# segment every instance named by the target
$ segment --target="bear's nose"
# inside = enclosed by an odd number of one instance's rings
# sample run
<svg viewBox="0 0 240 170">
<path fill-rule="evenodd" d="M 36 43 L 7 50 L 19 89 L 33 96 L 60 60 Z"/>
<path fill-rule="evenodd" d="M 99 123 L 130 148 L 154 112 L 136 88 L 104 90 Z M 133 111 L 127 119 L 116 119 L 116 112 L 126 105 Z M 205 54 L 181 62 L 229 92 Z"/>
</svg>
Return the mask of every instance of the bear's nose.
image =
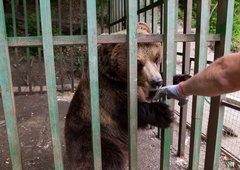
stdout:
<svg viewBox="0 0 240 170">
<path fill-rule="evenodd" d="M 161 80 L 163 79 L 156 79 L 151 81 L 151 85 L 153 88 L 160 87 L 161 86 L 163 81 Z"/>
</svg>

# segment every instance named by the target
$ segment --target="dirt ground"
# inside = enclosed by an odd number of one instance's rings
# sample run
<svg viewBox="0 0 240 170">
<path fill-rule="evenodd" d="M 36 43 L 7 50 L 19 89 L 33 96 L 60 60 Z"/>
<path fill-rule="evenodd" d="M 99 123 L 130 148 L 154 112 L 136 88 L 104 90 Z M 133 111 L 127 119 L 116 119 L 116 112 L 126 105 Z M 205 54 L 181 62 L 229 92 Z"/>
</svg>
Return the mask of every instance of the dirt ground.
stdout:
<svg viewBox="0 0 240 170">
<path fill-rule="evenodd" d="M 23 164 L 25 170 L 53 170 L 54 166 L 52 148 L 52 142 L 50 132 L 47 98 L 47 94 L 35 94 L 33 95 L 27 95 L 15 96 L 16 107 L 19 137 L 22 154 Z M 156 137 L 157 133 L 157 129 L 150 129 L 142 130 L 138 132 L 138 166 L 140 170 L 156 170 L 160 168 L 160 140 Z M 0 170 L 11 170 L 11 162 L 10 158 L 5 124 L 2 105 L 2 100 L 0 104 Z M 59 117 L 61 140 L 64 164 L 64 169 L 69 169 L 66 157 L 65 156 L 65 148 L 63 136 L 64 123 L 67 109 L 73 93 L 58 93 L 57 97 L 58 101 Z M 171 148 L 170 170 L 178 170 L 187 169 L 188 163 L 188 155 L 189 143 L 186 142 L 186 153 L 185 158 L 180 158 L 176 156 L 177 150 L 178 126 L 177 121 L 173 126 L 173 142 Z M 203 140 L 201 144 L 200 162 L 199 169 L 203 169 L 204 161 L 204 152 L 206 144 Z M 222 170 L 227 169 L 222 155 L 220 163 L 220 169 Z"/>
</svg>

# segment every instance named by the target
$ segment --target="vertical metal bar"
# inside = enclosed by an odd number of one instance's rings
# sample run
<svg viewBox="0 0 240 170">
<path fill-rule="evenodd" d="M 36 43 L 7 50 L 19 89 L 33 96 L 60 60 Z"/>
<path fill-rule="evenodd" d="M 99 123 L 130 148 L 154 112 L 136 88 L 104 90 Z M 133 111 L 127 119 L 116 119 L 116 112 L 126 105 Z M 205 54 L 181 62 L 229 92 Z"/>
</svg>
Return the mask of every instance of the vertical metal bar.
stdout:
<svg viewBox="0 0 240 170">
<path fill-rule="evenodd" d="M 55 165 L 55 169 L 63 169 L 63 165 L 62 154 L 60 139 L 59 123 L 58 116 L 58 108 L 56 94 L 56 87 L 55 72 L 54 57 L 53 46 L 52 25 L 51 14 L 50 1 L 40 0 L 40 11 L 41 17 L 42 35 L 44 54 L 45 67 L 46 77 L 47 87 L 48 99 L 49 113 L 51 129 L 52 138 L 53 146 L 54 161 Z"/>
<path fill-rule="evenodd" d="M 163 34 L 164 26 L 163 17 L 164 19 L 164 3 L 160 5 L 160 34 Z M 162 62 L 160 66 L 160 72 L 163 73 L 163 65 L 166 64 Z M 160 138 L 161 134 L 161 130 L 162 129 L 158 128 L 158 132 L 157 137 Z"/>
<path fill-rule="evenodd" d="M 39 73 L 40 93 L 43 93 L 43 76 L 42 61 L 42 53 L 41 51 L 42 47 L 38 47 L 38 57 Z M 37 29 L 37 35 L 40 36 L 41 34 L 40 20 L 39 7 L 39 0 L 35 0 L 36 8 L 36 15 L 37 21 L 36 19 Z"/>
<path fill-rule="evenodd" d="M 160 26 L 161 26 L 160 31 L 161 34 L 163 34 L 164 30 L 164 4 L 165 3 L 161 4 L 161 10 L 160 8 L 161 13 Z"/>
<path fill-rule="evenodd" d="M 3 2 L 2 0 L 0 2 L 0 86 L 2 94 L 3 108 L 5 117 L 7 133 L 8 137 L 9 146 L 12 165 L 12 168 L 17 170 L 21 170 L 22 169 L 21 158 L 21 154 L 18 135 L 17 122 L 16 116 L 15 103 L 13 93 L 11 75 L 10 64 L 7 37 L 4 9 Z"/>
<path fill-rule="evenodd" d="M 152 10 L 152 30 L 153 34 L 157 34 L 157 23 L 158 11 L 158 7 L 154 7 Z M 157 2 L 157 0 L 153 0 L 153 2 Z"/>
<path fill-rule="evenodd" d="M 137 1 L 133 0 L 135 1 L 127 1 L 127 9 L 128 15 L 127 22 L 128 20 L 127 28 L 128 56 L 128 118 L 129 122 L 128 123 L 129 145 L 129 168 L 130 170 L 137 169 Z"/>
<path fill-rule="evenodd" d="M 175 43 L 174 38 L 175 40 L 176 23 L 175 16 L 176 18 L 175 11 L 176 5 L 176 1 L 174 0 L 164 0 L 164 36 L 163 53 L 164 61 L 163 65 L 164 79 L 165 85 L 169 85 L 172 84 L 172 80 L 173 74 L 174 74 L 176 69 L 175 64 L 176 51 L 175 50 Z M 171 130 L 169 127 L 168 129 L 164 129 L 162 130 L 161 139 L 161 165 L 160 169 L 162 170 L 169 169 L 170 157 Z M 172 105 L 172 100 L 167 100 L 168 105 Z"/>
<path fill-rule="evenodd" d="M 122 19 L 121 18 L 121 0 L 118 0 L 118 20 Z M 119 22 L 118 25 L 118 31 L 122 30 L 121 29 L 121 22 Z"/>
<path fill-rule="evenodd" d="M 74 47 L 70 46 L 70 50 L 71 66 L 71 88 L 73 92 L 74 88 L 74 69 L 73 71 L 74 65 L 73 52 L 73 48 Z M 69 0 L 69 12 L 70 28 L 70 35 L 73 35 L 73 21 L 72 17 L 73 19 L 72 10 L 72 0 Z"/>
<path fill-rule="evenodd" d="M 84 34 L 83 29 L 83 8 L 84 10 L 83 5 L 83 0 L 80 0 L 80 17 L 81 15 L 80 22 L 80 26 L 81 30 L 80 31 L 80 35 L 83 35 Z M 85 47 L 83 46 L 81 46 L 81 63 L 82 61 L 81 69 L 83 70 L 82 74 L 84 74 L 84 70 L 85 68 L 83 51 Z"/>
<path fill-rule="evenodd" d="M 139 6 L 141 10 L 142 9 L 144 5 L 144 0 L 138 0 L 140 1 L 139 4 L 140 2 Z M 140 21 L 142 21 L 143 23 L 144 19 L 143 13 L 138 14 L 140 15 Z"/>
<path fill-rule="evenodd" d="M 175 3 L 175 31 L 174 29 L 175 35 L 178 33 L 177 27 L 178 29 L 178 7 L 179 5 L 177 0 Z M 176 65 L 177 53 L 177 43 L 175 43 L 174 46 L 175 57 L 171 59 L 173 59 L 172 63 L 175 65 L 173 66 L 175 66 L 172 71 L 173 71 L 173 74 L 176 74 L 176 67 L 177 63 Z M 169 127 L 171 128 L 171 146 L 173 143 L 173 126 Z M 175 108 L 175 102 L 172 102 L 171 107 L 174 108 Z M 173 78 L 173 75 L 172 76 Z"/>
<path fill-rule="evenodd" d="M 180 116 L 179 131 L 178 146 L 178 150 L 177 155 L 180 156 L 184 156 L 185 150 L 185 140 L 186 132 L 187 114 L 187 105 L 184 105 L 184 106 L 180 108 Z M 191 29 L 192 11 L 192 0 L 188 0 L 184 1 L 184 28 L 183 32 L 184 34 L 188 34 L 191 33 Z M 189 74 L 190 72 L 190 49 L 191 43 L 189 42 L 183 42 L 183 49 L 182 64 L 183 62 L 182 69 L 182 73 L 185 74 Z"/>
<path fill-rule="evenodd" d="M 127 27 L 127 15 L 128 17 L 127 12 L 127 2 L 126 1 L 128 0 L 124 0 L 124 14 L 125 18 L 124 23 L 124 29 L 128 28 Z"/>
<path fill-rule="evenodd" d="M 211 137 L 208 137 L 207 142 L 206 154 L 205 163 L 205 169 L 208 170 L 208 169 L 217 170 L 219 166 L 219 162 L 221 143 L 222 135 L 222 131 L 224 116 L 224 108 L 223 106 L 219 107 L 219 106 L 221 99 L 225 96 L 218 96 L 220 97 L 215 97 L 211 98 L 211 102 L 209 120 L 210 120 L 208 124 L 208 133 L 206 134 L 211 134 Z M 221 38 L 221 40 L 220 41 L 215 43 L 215 54 L 214 58 L 216 59 L 229 53 L 230 52 L 231 36 L 232 32 L 233 16 L 234 4 L 234 0 L 220 0 L 218 1 L 217 24 L 216 33 L 220 34 Z"/>
<path fill-rule="evenodd" d="M 186 34 L 190 34 L 192 26 L 191 27 L 192 21 L 192 12 L 193 0 L 187 0 L 185 1 L 184 2 L 184 28 L 183 33 Z M 183 42 L 183 62 L 182 73 L 189 74 L 190 72 L 190 51 L 191 43 L 189 42 Z"/>
<path fill-rule="evenodd" d="M 83 35 L 84 34 L 83 29 L 83 0 L 80 0 L 80 35 Z M 82 63 L 81 68 L 83 70 L 82 74 L 84 74 L 84 68 L 85 70 L 84 63 L 84 53 L 83 55 L 84 46 L 81 46 L 81 59 Z"/>
<path fill-rule="evenodd" d="M 117 4 L 116 0 L 113 0 L 113 8 L 114 12 L 113 16 L 114 18 L 113 22 L 117 21 L 117 5 L 115 4 Z M 114 32 L 118 31 L 117 30 L 117 24 L 114 24 Z"/>
<path fill-rule="evenodd" d="M 115 20 L 115 10 L 116 12 L 115 7 L 115 0 L 112 0 L 112 21 L 114 24 Z M 113 25 L 112 26 L 112 32 L 116 32 L 115 28 L 115 24 Z"/>
<path fill-rule="evenodd" d="M 206 36 L 208 33 L 209 28 L 208 21 L 209 15 L 208 0 L 203 0 L 201 1 L 197 1 L 197 19 L 196 32 L 195 61 L 194 72 L 195 74 L 201 71 L 206 67 L 208 42 L 206 40 Z M 200 148 L 201 137 L 202 123 L 202 117 L 204 102 L 204 98 L 201 96 L 193 96 L 192 115 L 191 133 L 190 150 L 189 161 L 190 159 L 189 165 L 189 169 L 196 170 L 198 169 L 199 158 Z"/>
<path fill-rule="evenodd" d="M 137 10 L 141 9 L 140 8 L 140 0 L 137 0 Z M 138 16 L 138 21 L 140 21 L 140 12 Z"/>
<path fill-rule="evenodd" d="M 104 6 L 103 0 L 101 0 L 101 33 L 105 32 L 104 31 L 104 27 L 103 16 L 103 11 L 104 13 L 103 8 L 103 4 Z"/>
<path fill-rule="evenodd" d="M 29 47 L 26 48 L 27 64 L 27 68 L 28 72 L 27 79 L 27 83 L 29 83 L 29 91 L 31 95 L 32 93 L 32 88 L 31 75 L 30 60 L 30 51 Z M 27 5 L 26 0 L 23 0 L 24 10 L 24 24 L 25 32 L 25 36 L 29 36 L 28 29 L 28 20 L 27 9 Z"/>
<path fill-rule="evenodd" d="M 83 35 L 84 34 L 83 29 L 83 8 L 84 10 L 83 4 L 83 0 L 80 0 L 80 17 L 81 15 L 80 22 L 80 26 L 81 24 L 80 29 L 80 35 Z"/>
<path fill-rule="evenodd" d="M 63 59 L 63 52 L 62 47 L 59 48 L 60 56 L 60 60 L 59 58 L 60 65 L 60 69 L 61 85 L 61 90 L 62 94 L 64 91 L 64 87 L 62 86 L 64 86 L 63 71 L 63 61 L 62 63 Z M 59 34 L 61 37 L 62 33 L 62 20 L 61 5 L 61 0 L 58 0 L 58 24 Z"/>
<path fill-rule="evenodd" d="M 126 29 L 126 11 L 125 13 L 126 9 L 125 0 L 121 0 L 122 5 L 121 9 L 122 7 L 122 16 L 124 19 L 122 23 L 122 29 Z"/>
<path fill-rule="evenodd" d="M 146 23 L 149 27 L 150 26 L 150 22 L 151 16 L 150 17 L 151 13 L 150 12 L 152 11 L 148 10 L 146 12 Z M 150 4 L 150 0 L 146 0 L 145 2 L 145 6 L 151 5 Z"/>
<path fill-rule="evenodd" d="M 116 5 L 115 9 L 117 9 L 116 12 L 116 20 L 114 21 L 118 21 L 119 17 L 119 0 L 114 0 L 116 1 Z M 117 23 L 116 26 L 116 31 L 119 31 L 119 23 Z"/>
<path fill-rule="evenodd" d="M 113 1 L 109 1 L 109 25 L 111 25 L 112 21 L 113 11 L 112 7 Z M 109 34 L 113 33 L 112 32 L 112 27 L 114 26 L 109 26 Z"/>
<path fill-rule="evenodd" d="M 119 0 L 119 19 L 122 19 L 123 17 L 123 4 L 122 6 L 123 1 L 121 0 Z M 122 20 L 119 26 L 121 27 L 119 27 L 121 31 L 123 29 L 122 26 L 123 21 Z"/>
<path fill-rule="evenodd" d="M 15 62 L 17 71 L 17 75 L 19 75 L 15 78 L 17 79 L 18 93 L 20 96 L 21 92 L 21 85 L 19 81 L 20 73 L 19 69 L 19 65 L 18 58 L 19 58 L 18 53 L 18 48 L 14 48 L 15 52 Z M 16 37 L 17 37 L 16 22 L 15 6 L 15 1 L 13 0 L 11 0 L 12 17 L 13 29 L 13 36 Z"/>
<path fill-rule="evenodd" d="M 98 66 L 97 45 L 97 31 L 96 10 L 96 1 L 94 0 L 87 0 L 87 16 L 88 38 L 88 54 L 89 58 L 92 57 L 89 60 L 89 67 L 90 89 L 91 110 L 92 120 L 92 138 L 93 148 L 94 168 L 95 170 L 102 169 L 101 154 L 101 144 L 100 129 L 100 125 L 99 104 L 99 91 L 98 86 L 99 88 L 98 75 Z"/>
</svg>

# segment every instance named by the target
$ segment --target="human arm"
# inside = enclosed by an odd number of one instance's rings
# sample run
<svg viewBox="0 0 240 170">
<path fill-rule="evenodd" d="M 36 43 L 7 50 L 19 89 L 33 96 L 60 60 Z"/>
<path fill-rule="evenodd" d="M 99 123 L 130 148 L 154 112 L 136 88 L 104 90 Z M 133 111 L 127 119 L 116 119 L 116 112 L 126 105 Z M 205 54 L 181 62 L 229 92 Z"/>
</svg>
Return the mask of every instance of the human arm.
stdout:
<svg viewBox="0 0 240 170">
<path fill-rule="evenodd" d="M 201 72 L 197 74 L 188 80 L 177 85 L 166 86 L 158 90 L 156 94 L 156 98 L 164 94 L 171 98 L 177 99 L 181 103 L 186 102 L 187 96 L 190 95 L 211 96 L 215 96 L 240 90 L 240 53 L 233 53 L 222 57 L 218 59 Z"/>
<path fill-rule="evenodd" d="M 193 77 L 183 83 L 182 84 L 182 92 L 186 95 L 190 95 L 211 96 L 215 96 L 240 90 L 240 53 L 233 53 L 222 57 L 218 59 L 201 72 L 197 74 Z"/>
</svg>

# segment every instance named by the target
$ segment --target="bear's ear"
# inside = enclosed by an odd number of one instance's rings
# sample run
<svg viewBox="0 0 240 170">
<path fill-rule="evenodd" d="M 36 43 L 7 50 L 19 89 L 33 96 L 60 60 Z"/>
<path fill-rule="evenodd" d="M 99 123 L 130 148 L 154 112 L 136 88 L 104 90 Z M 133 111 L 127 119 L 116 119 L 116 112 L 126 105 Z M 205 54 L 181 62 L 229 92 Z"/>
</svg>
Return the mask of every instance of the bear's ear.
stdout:
<svg viewBox="0 0 240 170">
<path fill-rule="evenodd" d="M 137 32 L 140 34 L 144 34 L 144 31 L 150 34 L 152 33 L 151 29 L 149 27 L 146 23 L 142 22 L 139 22 L 137 28 Z"/>
</svg>

